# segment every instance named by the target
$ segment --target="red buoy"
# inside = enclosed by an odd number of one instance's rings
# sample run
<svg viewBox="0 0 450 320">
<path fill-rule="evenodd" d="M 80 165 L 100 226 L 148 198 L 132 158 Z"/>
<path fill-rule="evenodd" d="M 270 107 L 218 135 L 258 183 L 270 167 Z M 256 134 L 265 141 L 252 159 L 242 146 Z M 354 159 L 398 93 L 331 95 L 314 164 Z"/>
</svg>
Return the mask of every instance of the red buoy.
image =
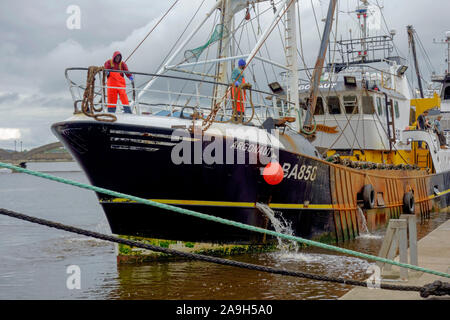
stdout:
<svg viewBox="0 0 450 320">
<path fill-rule="evenodd" d="M 280 183 L 282 181 L 284 174 L 283 170 L 281 166 L 278 162 L 271 162 L 266 165 L 266 166 L 263 171 L 263 175 L 264 179 L 268 184 L 272 185 L 276 185 Z"/>
</svg>

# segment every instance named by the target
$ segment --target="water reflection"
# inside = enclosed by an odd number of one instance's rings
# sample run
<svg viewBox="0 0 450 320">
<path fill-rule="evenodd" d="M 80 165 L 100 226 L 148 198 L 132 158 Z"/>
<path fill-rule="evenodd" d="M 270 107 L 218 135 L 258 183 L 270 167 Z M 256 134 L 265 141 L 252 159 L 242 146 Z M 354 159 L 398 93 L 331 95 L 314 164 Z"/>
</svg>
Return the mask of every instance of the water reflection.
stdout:
<svg viewBox="0 0 450 320">
<path fill-rule="evenodd" d="M 118 265 L 118 287 L 112 291 L 109 298 L 122 299 L 270 299 L 336 299 L 353 288 L 350 286 L 265 273 L 195 261 L 183 261 L 166 263 L 149 263 L 141 265 Z M 361 259 L 338 254 L 332 254 L 328 251 L 312 248 L 306 248 L 297 252 L 293 251 L 289 252 L 283 251 L 261 254 L 250 254 L 233 257 L 234 260 L 289 270 L 360 280 L 367 279 L 366 271 L 371 262 Z M 346 248 L 370 254 L 377 255 L 383 240 L 384 231 L 380 230 L 374 233 L 360 237 L 342 246 Z M 433 213 L 430 221 L 423 223 L 418 222 L 419 238 L 425 235 L 449 218 L 447 213 Z"/>
<path fill-rule="evenodd" d="M 118 271 L 120 286 L 116 292 L 112 291 L 112 297 L 122 299 L 262 299 L 302 299 L 316 297 L 329 298 L 336 297 L 340 289 L 345 291 L 344 287 L 340 288 L 326 283 L 252 271 L 191 261 L 166 264 L 159 263 L 139 266 L 119 266 Z M 244 260 L 265 265 L 273 265 L 273 257 L 268 256 L 258 257 L 239 257 L 239 260 Z M 285 268 L 293 269 L 291 264 L 286 264 Z M 301 270 L 301 266 L 297 265 L 295 269 Z M 334 295 L 331 291 L 337 292 Z"/>
</svg>

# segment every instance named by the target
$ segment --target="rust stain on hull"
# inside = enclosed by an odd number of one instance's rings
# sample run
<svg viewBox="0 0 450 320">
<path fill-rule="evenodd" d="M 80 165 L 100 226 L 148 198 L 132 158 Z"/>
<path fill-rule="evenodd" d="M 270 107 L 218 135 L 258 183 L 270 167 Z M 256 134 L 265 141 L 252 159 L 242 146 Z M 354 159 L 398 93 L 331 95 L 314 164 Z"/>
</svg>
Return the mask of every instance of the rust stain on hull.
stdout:
<svg viewBox="0 0 450 320">
<path fill-rule="evenodd" d="M 393 170 L 388 172 L 380 170 L 361 170 L 357 171 L 344 166 L 334 165 L 330 167 L 330 185 L 333 208 L 334 219 L 336 231 L 336 237 L 338 241 L 345 241 L 354 238 L 359 235 L 358 222 L 358 207 L 362 207 L 364 211 L 373 210 L 384 213 L 385 218 L 375 218 L 386 221 L 392 218 L 399 218 L 404 210 L 404 205 L 403 201 L 405 193 L 412 192 L 415 200 L 415 214 L 420 215 L 422 219 L 429 218 L 432 207 L 432 203 L 427 186 L 431 186 L 431 178 L 426 172 L 422 171 Z M 372 186 L 375 192 L 375 200 L 373 208 L 364 208 L 362 194 L 364 186 L 369 184 Z"/>
</svg>

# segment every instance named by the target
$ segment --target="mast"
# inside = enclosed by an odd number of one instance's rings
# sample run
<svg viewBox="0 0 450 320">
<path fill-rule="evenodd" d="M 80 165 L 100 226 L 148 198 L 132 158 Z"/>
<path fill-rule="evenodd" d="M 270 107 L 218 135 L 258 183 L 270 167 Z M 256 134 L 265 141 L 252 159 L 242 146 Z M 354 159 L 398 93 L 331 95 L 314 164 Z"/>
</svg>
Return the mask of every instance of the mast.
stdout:
<svg viewBox="0 0 450 320">
<path fill-rule="evenodd" d="M 325 59 L 329 41 L 335 9 L 336 9 L 337 0 L 330 0 L 326 21 L 325 27 L 323 33 L 322 40 L 319 52 L 318 58 L 317 58 L 312 77 L 311 82 L 310 96 L 309 101 L 310 105 L 308 110 L 306 116 L 303 126 L 307 126 L 311 125 L 312 117 L 314 113 L 317 102 L 319 87 L 320 80 Z"/>
<path fill-rule="evenodd" d="M 229 18 L 230 12 L 230 0 L 223 0 L 220 7 L 221 15 L 221 23 L 226 30 L 230 30 L 229 28 L 231 24 L 232 19 Z M 227 75 L 227 65 L 228 61 L 222 61 L 216 65 L 215 77 L 218 82 L 224 83 L 228 82 Z M 225 57 L 226 53 L 229 53 L 226 49 L 229 37 L 227 34 L 227 39 L 221 38 L 217 49 L 217 58 L 220 59 Z M 223 96 L 226 90 L 221 86 L 214 84 L 213 89 L 213 95 L 214 99 L 211 102 L 211 108 L 213 108 L 220 96 Z"/>
<path fill-rule="evenodd" d="M 222 0 L 217 0 L 216 4 L 214 5 L 204 18 L 191 33 L 187 38 L 178 48 L 167 60 L 165 64 L 158 70 L 156 74 L 159 75 L 164 73 L 167 67 L 174 59 L 184 48 L 189 42 L 196 34 L 210 17 L 217 8 L 219 8 L 222 3 Z M 150 86 L 156 81 L 157 77 L 154 77 L 153 79 L 148 82 L 140 92 L 138 95 L 138 99 L 142 98 L 141 97 Z"/>
<path fill-rule="evenodd" d="M 408 35 L 409 41 L 410 47 L 411 45 L 413 55 L 416 73 L 417 76 L 420 93 L 421 98 L 424 98 L 424 94 L 421 80 L 418 62 L 417 58 L 415 42 L 414 35 L 414 30 L 412 25 L 408 25 L 407 28 Z"/>
<path fill-rule="evenodd" d="M 292 103 L 295 109 L 295 113 L 297 114 L 299 107 L 299 82 L 298 71 L 297 48 L 297 28 L 296 11 L 295 7 L 297 0 L 291 4 L 286 4 L 288 8 L 285 19 L 286 19 L 286 38 L 285 45 L 287 65 L 289 70 L 288 89 L 289 97 L 288 101 Z M 300 128 L 299 117 L 296 117 L 297 121 L 297 128 Z"/>
<path fill-rule="evenodd" d="M 230 31 L 232 26 L 232 22 L 234 15 L 231 5 L 231 0 L 223 0 L 221 10 L 222 15 L 221 24 L 223 25 L 224 29 Z M 217 59 L 227 58 L 230 54 L 230 41 L 231 39 L 230 32 L 227 32 L 225 37 L 221 38 L 218 49 Z M 218 65 L 217 72 L 218 82 L 223 83 L 229 83 L 228 74 L 228 61 L 223 59 Z M 226 89 L 222 86 L 217 87 L 217 96 L 219 97 L 224 95 Z"/>
<path fill-rule="evenodd" d="M 290 82 L 289 86 L 290 92 L 289 101 L 299 109 L 298 88 L 298 63 L 296 55 L 297 51 L 296 28 L 296 17 L 293 5 L 298 0 L 280 0 L 276 6 L 272 3 L 274 7 L 274 13 L 271 21 L 259 36 L 252 50 L 248 53 L 244 53 L 234 57 L 232 35 L 235 30 L 233 26 L 234 15 L 238 12 L 254 4 L 270 0 L 217 0 L 213 8 L 208 12 L 206 16 L 189 35 L 172 55 L 168 58 L 163 66 L 158 70 L 153 78 L 147 82 L 139 94 L 138 99 L 148 90 L 158 78 L 159 75 L 171 70 L 184 72 L 183 67 L 191 67 L 209 63 L 217 63 L 215 73 L 217 82 L 224 83 L 229 83 L 229 71 L 230 61 L 242 58 L 246 60 L 248 66 L 254 58 L 289 71 L 290 73 Z M 214 11 L 219 9 L 221 12 L 221 24 L 226 31 L 218 44 L 217 57 L 216 59 L 189 62 L 184 61 L 175 65 L 171 64 L 210 17 Z M 278 23 L 289 10 L 290 18 L 286 18 L 286 33 L 288 38 L 286 42 L 290 48 L 284 48 L 289 52 L 288 61 L 288 66 L 284 65 L 257 55 L 262 46 Z M 214 105 L 217 105 L 217 98 L 223 100 L 226 95 L 225 86 L 215 86 L 213 89 Z"/>
</svg>

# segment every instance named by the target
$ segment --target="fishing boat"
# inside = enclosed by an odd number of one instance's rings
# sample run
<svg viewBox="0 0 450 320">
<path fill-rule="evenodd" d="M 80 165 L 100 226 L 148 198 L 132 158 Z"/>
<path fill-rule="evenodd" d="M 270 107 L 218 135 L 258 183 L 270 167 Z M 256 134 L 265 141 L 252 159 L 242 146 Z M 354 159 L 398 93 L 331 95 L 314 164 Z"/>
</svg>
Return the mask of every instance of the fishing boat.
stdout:
<svg viewBox="0 0 450 320">
<path fill-rule="evenodd" d="M 273 228 L 261 205 L 276 212 L 290 227 L 294 235 L 326 242 L 344 242 L 358 237 L 361 220 L 360 211 L 372 226 L 384 226 L 388 220 L 405 213 L 428 217 L 431 210 L 448 209 L 450 202 L 450 151 L 440 148 L 434 132 L 415 130 L 416 112 L 435 108 L 431 101 L 418 101 L 423 109 L 411 105 L 411 96 L 405 73 L 407 67 L 402 58 L 391 56 L 393 35 L 370 37 L 365 25 L 369 15 L 368 1 L 362 1 L 354 13 L 363 22 L 359 39 L 330 41 L 337 0 L 330 0 L 315 68 L 300 68 L 299 31 L 300 4 L 295 0 L 267 1 L 219 0 L 155 73 L 129 72 L 143 84 L 127 88 L 133 96 L 132 113 L 107 114 L 105 73 L 114 71 L 97 68 L 67 68 L 66 76 L 74 102 L 74 114 L 69 119 L 53 124 L 52 130 L 80 165 L 93 185 L 171 205 L 267 229 Z M 273 248 L 275 240 L 265 235 L 98 193 L 99 200 L 114 234 L 176 249 L 209 254 L 228 254 Z M 118 249 L 118 261 L 143 260 L 153 254 L 122 245 Z M 230 76 L 239 59 L 245 59 L 245 68 L 241 72 L 248 80 L 236 85 Z M 73 80 L 73 73 L 82 74 L 88 79 L 85 85 Z M 342 60 L 331 59 L 325 64 L 327 52 L 334 54 L 339 51 Z M 302 83 L 301 72 L 309 74 L 310 78 Z M 276 36 L 285 34 L 278 45 L 274 45 Z M 378 51 L 387 54 L 381 58 L 371 57 Z M 384 64 L 387 68 L 375 67 L 373 63 Z M 276 59 L 277 51 L 281 52 L 283 59 Z M 240 41 L 245 30 L 248 38 Z M 201 32 L 205 27 L 210 33 Z"/>
</svg>

